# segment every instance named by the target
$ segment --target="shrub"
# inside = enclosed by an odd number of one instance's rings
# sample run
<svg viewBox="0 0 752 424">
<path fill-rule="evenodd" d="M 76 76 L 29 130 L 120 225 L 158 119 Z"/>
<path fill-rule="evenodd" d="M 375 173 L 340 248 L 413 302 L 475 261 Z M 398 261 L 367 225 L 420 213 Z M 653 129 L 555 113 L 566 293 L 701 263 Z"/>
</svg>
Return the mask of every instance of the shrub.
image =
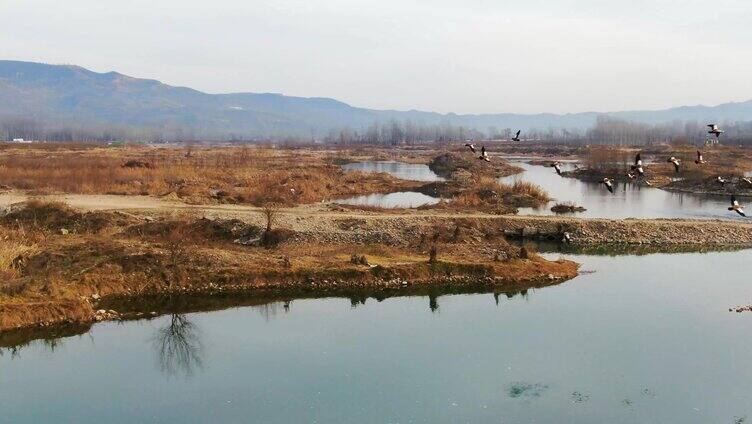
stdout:
<svg viewBox="0 0 752 424">
<path fill-rule="evenodd" d="M 582 212 L 587 210 L 583 207 L 570 202 L 565 202 L 563 203 L 556 203 L 551 209 L 551 211 L 558 214 L 569 213 Z"/>
<path fill-rule="evenodd" d="M 287 229 L 275 229 L 264 232 L 262 239 L 263 246 L 270 248 L 274 248 L 288 240 L 294 236 L 295 232 L 291 230 Z"/>
</svg>

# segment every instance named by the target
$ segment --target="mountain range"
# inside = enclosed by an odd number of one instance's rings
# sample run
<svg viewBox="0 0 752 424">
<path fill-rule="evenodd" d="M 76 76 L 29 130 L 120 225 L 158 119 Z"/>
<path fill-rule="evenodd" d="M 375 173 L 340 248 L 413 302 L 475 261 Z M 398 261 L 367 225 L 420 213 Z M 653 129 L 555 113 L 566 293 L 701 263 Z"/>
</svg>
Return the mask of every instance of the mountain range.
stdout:
<svg viewBox="0 0 752 424">
<path fill-rule="evenodd" d="M 258 137 L 291 135 L 317 137 L 344 127 L 361 130 L 375 122 L 402 121 L 408 120 L 423 125 L 449 124 L 486 131 L 489 127 L 521 129 L 526 130 L 556 128 L 583 130 L 593 125 L 599 115 L 652 124 L 676 121 L 722 122 L 752 120 L 752 101 L 722 104 L 717 106 L 686 106 L 654 111 L 588 112 L 565 114 L 517 114 L 511 113 L 489 114 L 444 114 L 420 111 L 377 110 L 355 107 L 330 98 L 302 98 L 270 93 L 245 93 L 211 94 L 188 88 L 171 86 L 152 79 L 135 78 L 115 72 L 97 73 L 78 66 L 48 64 L 0 60 L 0 119 L 30 118 L 47 123 L 107 126 L 151 129 L 157 131 L 177 130 L 189 131 L 197 137 L 217 138 L 230 137 Z"/>
</svg>

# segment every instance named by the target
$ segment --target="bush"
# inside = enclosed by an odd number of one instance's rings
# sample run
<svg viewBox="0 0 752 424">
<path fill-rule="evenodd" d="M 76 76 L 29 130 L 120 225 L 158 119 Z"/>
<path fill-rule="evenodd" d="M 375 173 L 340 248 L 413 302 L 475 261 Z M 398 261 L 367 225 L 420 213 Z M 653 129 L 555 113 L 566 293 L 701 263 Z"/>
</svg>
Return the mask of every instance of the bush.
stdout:
<svg viewBox="0 0 752 424">
<path fill-rule="evenodd" d="M 287 229 L 274 229 L 269 231 L 265 231 L 262 238 L 262 243 L 264 247 L 271 248 L 277 247 L 278 245 L 283 243 L 291 238 L 295 235 L 294 231 Z"/>
<path fill-rule="evenodd" d="M 48 202 L 36 200 L 30 200 L 20 207 L 3 216 L 0 222 L 7 224 L 23 224 L 33 229 L 59 232 L 62 228 L 72 231 L 91 233 L 96 233 L 113 224 L 123 225 L 131 220 L 122 215 L 118 215 L 108 212 L 93 212 L 81 213 L 61 202 Z"/>
<path fill-rule="evenodd" d="M 366 257 L 363 255 L 352 254 L 350 260 L 351 263 L 357 265 L 369 266 L 369 262 L 368 262 Z"/>
<path fill-rule="evenodd" d="M 582 212 L 587 210 L 583 207 L 570 202 L 565 202 L 563 203 L 556 203 L 551 209 L 551 211 L 558 214 L 569 213 Z"/>
</svg>

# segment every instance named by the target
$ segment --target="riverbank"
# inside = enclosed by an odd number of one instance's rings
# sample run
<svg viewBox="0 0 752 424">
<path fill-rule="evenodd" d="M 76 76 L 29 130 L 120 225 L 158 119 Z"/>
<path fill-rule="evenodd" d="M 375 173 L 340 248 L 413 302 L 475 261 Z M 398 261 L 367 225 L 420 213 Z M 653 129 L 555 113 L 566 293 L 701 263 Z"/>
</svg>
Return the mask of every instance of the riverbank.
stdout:
<svg viewBox="0 0 752 424">
<path fill-rule="evenodd" d="M 482 232 L 471 223 L 456 223 L 450 227 L 431 222 L 401 236 L 362 226 L 360 220 L 322 211 L 321 216 L 304 218 L 299 209 L 273 211 L 271 220 L 264 210 L 245 210 L 257 219 L 244 220 L 191 214 L 130 213 L 102 211 L 78 211 L 63 205 L 37 202 L 15 207 L 0 219 L 0 231 L 3 238 L 0 269 L 4 280 L 0 286 L 0 330 L 74 323 L 83 324 L 106 319 L 120 319 L 120 312 L 102 308 L 100 303 L 111 297 L 138 299 L 144 296 L 181 294 L 202 295 L 223 292 L 269 293 L 306 292 L 321 295 L 348 290 L 390 290 L 413 286 L 444 284 L 459 285 L 482 284 L 504 290 L 511 286 L 564 281 L 577 275 L 577 265 L 570 261 L 549 261 L 526 249 L 510 245 L 500 232 Z M 150 313 L 147 307 L 139 313 Z"/>
<path fill-rule="evenodd" d="M 593 147 L 583 152 L 578 166 L 573 170 L 564 171 L 562 175 L 583 181 L 598 182 L 607 177 L 618 182 L 630 182 L 643 184 L 628 177 L 636 155 L 640 152 L 645 174 L 644 178 L 653 187 L 670 191 L 703 195 L 729 196 L 733 194 L 740 196 L 752 196 L 752 183 L 746 181 L 745 176 L 752 168 L 752 154 L 749 149 L 726 146 L 698 149 L 693 146 L 665 146 L 641 149 L 633 148 L 620 148 L 603 146 Z M 703 156 L 703 162 L 696 163 L 698 150 Z M 669 159 L 676 158 L 679 164 L 678 170 Z M 531 163 L 545 164 L 545 161 L 535 160 Z M 722 185 L 718 180 L 719 176 L 726 181 Z"/>
<path fill-rule="evenodd" d="M 319 204 L 278 209 L 275 218 L 278 226 L 295 231 L 296 237 L 312 242 L 382 243 L 407 244 L 419 234 L 434 228 L 474 227 L 478 238 L 482 231 L 500 233 L 519 232 L 528 227 L 528 234 L 557 234 L 568 231 L 574 242 L 588 244 L 646 244 L 727 246 L 752 244 L 752 222 L 737 220 L 681 219 L 624 219 L 580 218 L 573 216 L 554 216 L 507 215 L 428 209 L 424 210 L 402 209 L 383 211 L 354 210 L 335 205 Z M 83 212 L 111 212 L 130 219 L 150 220 L 179 215 L 199 216 L 214 219 L 237 219 L 251 225 L 264 226 L 263 208 L 244 205 L 190 205 L 166 199 L 145 196 L 67 195 L 30 197 L 22 192 L 0 194 L 0 208 L 35 198 L 43 201 L 62 202 Z"/>
<path fill-rule="evenodd" d="M 752 225 L 740 222 L 689 220 L 615 220 L 546 216 L 524 216 L 418 211 L 384 214 L 376 212 L 336 211 L 325 204 L 274 210 L 273 230 L 267 233 L 264 209 L 233 205 L 200 207 L 187 205 L 176 215 L 173 203 L 149 209 L 77 211 L 63 206 L 40 203 L 25 208 L 17 207 L 0 222 L 5 248 L 3 270 L 5 279 L 0 300 L 0 330 L 75 323 L 86 324 L 102 319 L 122 319 L 120 312 L 101 306 L 109 298 L 130 298 L 136 306 L 143 296 L 186 294 L 199 296 L 222 292 L 291 295 L 302 292 L 317 295 L 365 290 L 390 290 L 437 285 L 470 286 L 480 283 L 485 287 L 502 291 L 523 286 L 565 281 L 577 275 L 577 264 L 567 260 L 549 261 L 524 248 L 511 245 L 506 240 L 547 240 L 560 243 L 566 232 L 573 247 L 603 244 L 625 245 L 726 247 L 752 245 Z M 136 313 L 145 314 L 153 312 L 146 307 Z"/>
<path fill-rule="evenodd" d="M 354 308 L 372 299 L 380 302 L 390 298 L 413 297 L 427 297 L 429 307 L 441 296 L 490 293 L 498 300 L 501 296 L 508 298 L 527 294 L 529 290 L 563 283 L 561 279 L 550 279 L 546 277 L 536 281 L 500 282 L 488 279 L 472 280 L 457 278 L 429 284 L 384 284 L 369 288 L 349 287 L 342 283 L 325 290 L 306 287 L 275 289 L 270 287 L 253 290 L 224 287 L 192 292 L 143 294 L 139 296 L 110 296 L 99 301 L 92 319 L 16 328 L 0 331 L 0 349 L 18 349 L 35 340 L 54 340 L 87 333 L 95 322 L 109 320 L 121 322 L 135 320 L 152 320 L 164 315 L 219 311 L 231 308 L 281 304 L 285 305 L 301 299 L 348 298 Z"/>
</svg>

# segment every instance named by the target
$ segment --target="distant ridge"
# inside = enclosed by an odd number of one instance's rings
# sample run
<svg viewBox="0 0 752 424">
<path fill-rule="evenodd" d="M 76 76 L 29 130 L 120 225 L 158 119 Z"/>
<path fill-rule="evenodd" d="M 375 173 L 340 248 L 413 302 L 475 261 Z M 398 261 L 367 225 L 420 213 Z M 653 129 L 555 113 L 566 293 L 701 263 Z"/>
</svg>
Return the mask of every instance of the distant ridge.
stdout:
<svg viewBox="0 0 752 424">
<path fill-rule="evenodd" d="M 97 73 L 75 65 L 59 65 L 14 61 L 0 61 L 0 119 L 27 117 L 48 122 L 150 129 L 157 131 L 189 131 L 197 137 L 218 138 L 233 136 L 254 137 L 295 135 L 309 137 L 323 136 L 330 131 L 345 127 L 361 130 L 375 122 L 402 121 L 408 120 L 425 125 L 448 124 L 486 131 L 489 127 L 531 129 L 561 128 L 583 130 L 593 125 L 600 114 L 650 124 L 675 121 L 752 121 L 752 101 L 722 104 L 717 106 L 684 106 L 656 111 L 590 112 L 566 114 L 515 114 L 511 113 L 464 115 L 416 111 L 375 110 L 355 107 L 330 98 L 303 98 L 271 93 L 247 93 L 209 94 L 188 88 L 171 86 L 152 79 L 135 78 L 115 72 Z"/>
</svg>

